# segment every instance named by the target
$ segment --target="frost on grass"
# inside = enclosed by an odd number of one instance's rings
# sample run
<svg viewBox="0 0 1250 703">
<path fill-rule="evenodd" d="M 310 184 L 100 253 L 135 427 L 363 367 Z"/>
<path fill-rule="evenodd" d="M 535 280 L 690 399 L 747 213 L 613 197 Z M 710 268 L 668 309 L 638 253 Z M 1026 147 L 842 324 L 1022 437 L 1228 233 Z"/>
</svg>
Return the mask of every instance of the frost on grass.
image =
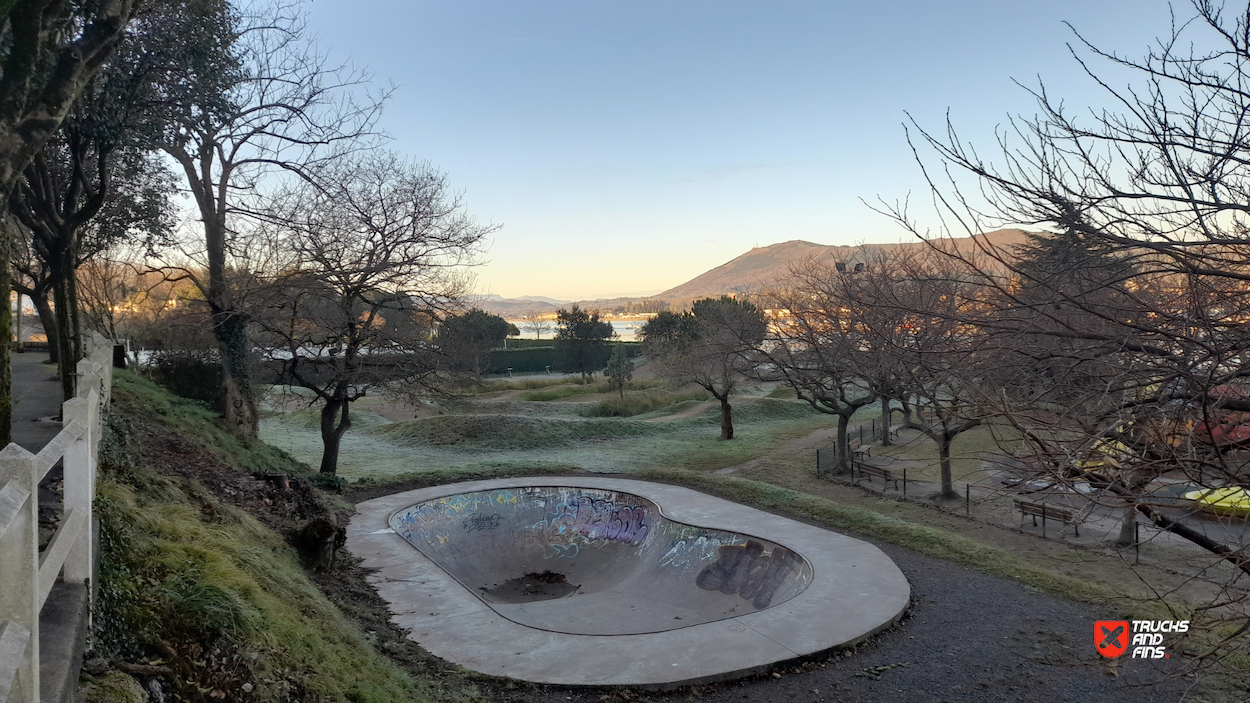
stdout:
<svg viewBox="0 0 1250 703">
<path fill-rule="evenodd" d="M 830 422 L 804 403 L 764 398 L 735 399 L 735 417 L 743 425 L 738 438 L 729 442 L 719 441 L 719 410 L 669 422 L 647 422 L 668 413 L 672 414 L 698 403 L 690 399 L 636 418 L 583 416 L 590 403 L 485 400 L 459 403 L 445 415 L 391 423 L 377 416 L 354 426 L 343 438 L 339 474 L 352 480 L 368 477 L 381 480 L 399 475 L 446 469 L 502 469 L 578 467 L 593 472 L 632 472 L 661 467 L 714 468 L 736 464 L 762 454 L 786 439 L 813 431 Z M 322 449 L 313 410 L 273 414 L 261 422 L 261 439 L 315 466 Z"/>
</svg>

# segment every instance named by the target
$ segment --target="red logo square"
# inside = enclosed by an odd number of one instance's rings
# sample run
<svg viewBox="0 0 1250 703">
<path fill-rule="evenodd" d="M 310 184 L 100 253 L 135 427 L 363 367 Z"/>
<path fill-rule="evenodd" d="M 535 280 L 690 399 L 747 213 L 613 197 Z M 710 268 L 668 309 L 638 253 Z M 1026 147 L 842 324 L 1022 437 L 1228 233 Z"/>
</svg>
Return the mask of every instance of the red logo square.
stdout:
<svg viewBox="0 0 1250 703">
<path fill-rule="evenodd" d="M 1129 622 L 1125 620 L 1106 620 L 1094 622 L 1094 639 L 1095 647 L 1099 654 L 1108 658 L 1115 658 L 1120 656 L 1128 649 L 1130 638 L 1130 631 Z"/>
</svg>

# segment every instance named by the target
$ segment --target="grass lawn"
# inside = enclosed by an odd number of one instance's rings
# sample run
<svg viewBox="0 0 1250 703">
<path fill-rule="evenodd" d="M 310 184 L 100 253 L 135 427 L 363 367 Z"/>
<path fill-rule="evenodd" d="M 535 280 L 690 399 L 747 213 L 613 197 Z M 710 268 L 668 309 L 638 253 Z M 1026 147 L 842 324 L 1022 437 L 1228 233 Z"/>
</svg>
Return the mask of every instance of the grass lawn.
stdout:
<svg viewBox="0 0 1250 703">
<path fill-rule="evenodd" d="M 350 480 L 369 479 L 385 481 L 408 474 L 441 470 L 486 470 L 578 468 L 596 472 L 634 472 L 650 469 L 679 467 L 695 470 L 710 470 L 741 463 L 765 453 L 784 442 L 828 426 L 834 421 L 801 402 L 760 397 L 733 398 L 736 437 L 731 441 L 720 441 L 720 409 L 712 406 L 700 414 L 671 421 L 658 421 L 697 404 L 697 398 L 653 389 L 626 391 L 627 411 L 643 411 L 634 417 L 596 417 L 612 413 L 602 402 L 552 402 L 565 388 L 557 385 L 550 400 L 500 399 L 489 396 L 461 400 L 444 408 L 444 415 L 393 423 L 373 413 L 353 412 L 353 426 L 342 440 L 339 474 Z M 322 445 L 313 408 L 271 413 L 261 421 L 261 439 L 312 465 L 319 464 Z M 656 409 L 657 399 L 671 404 Z"/>
<path fill-rule="evenodd" d="M 1014 441 L 1014 432 L 1008 427 L 983 425 L 960 434 L 953 440 L 951 448 L 952 478 L 957 483 L 975 482 L 986 477 L 982 456 L 1003 452 L 1002 446 Z M 892 446 L 872 448 L 872 457 L 890 457 L 902 463 L 898 467 L 907 466 L 909 480 L 940 482 L 940 469 L 937 443 L 917 430 L 904 429 L 900 433 Z"/>
</svg>

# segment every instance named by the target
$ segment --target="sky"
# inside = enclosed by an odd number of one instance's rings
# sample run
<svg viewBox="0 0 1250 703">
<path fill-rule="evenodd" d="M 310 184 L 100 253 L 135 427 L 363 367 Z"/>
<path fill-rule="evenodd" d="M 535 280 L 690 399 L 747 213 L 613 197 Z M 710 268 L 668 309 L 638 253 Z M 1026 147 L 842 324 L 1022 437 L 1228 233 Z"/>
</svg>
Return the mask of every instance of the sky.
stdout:
<svg viewBox="0 0 1250 703">
<path fill-rule="evenodd" d="M 350 60 L 396 88 L 381 123 L 396 150 L 442 169 L 479 221 L 499 225 L 474 272 L 479 293 L 577 300 L 658 293 L 759 246 L 796 239 L 826 244 L 900 241 L 909 235 L 863 203 L 907 198 L 924 203 L 927 190 L 902 126 L 909 112 L 923 128 L 942 130 L 948 111 L 962 138 L 988 151 L 1010 115 L 1034 115 L 1035 99 L 1013 81 L 1035 87 L 1040 79 L 1071 108 L 1102 105 L 1106 100 L 1070 55 L 1071 24 L 1095 45 L 1137 58 L 1171 25 L 1168 4 L 1157 0 L 1055 0 L 1027 3 L 986 0 L 838 2 L 647 0 L 518 1 L 316 0 L 309 5 L 311 32 L 333 57 Z M 924 208 L 912 212 L 924 226 L 938 223 Z"/>
</svg>

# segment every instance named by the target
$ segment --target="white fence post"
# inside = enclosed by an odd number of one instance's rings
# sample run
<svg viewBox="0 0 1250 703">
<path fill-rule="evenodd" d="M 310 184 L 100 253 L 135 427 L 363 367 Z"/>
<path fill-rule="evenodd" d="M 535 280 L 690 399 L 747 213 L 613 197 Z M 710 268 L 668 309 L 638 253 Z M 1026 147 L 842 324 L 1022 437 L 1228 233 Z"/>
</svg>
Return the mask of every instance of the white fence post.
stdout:
<svg viewBox="0 0 1250 703">
<path fill-rule="evenodd" d="M 104 393 L 103 378 L 110 369 L 101 368 L 99 364 L 89 358 L 79 360 L 76 368 L 78 381 L 76 388 L 76 398 L 86 398 L 94 394 L 96 404 L 98 405 L 100 396 Z M 91 453 L 93 458 L 98 459 L 98 447 L 93 445 Z M 93 432 L 93 436 L 99 434 Z"/>
<path fill-rule="evenodd" d="M 21 500 L 19 509 L 9 522 L 6 529 L 0 529 L 0 646 L 0 663 L 0 699 L 17 703 L 36 703 L 39 699 L 39 650 L 38 619 L 41 608 L 38 580 L 38 483 L 33 455 L 16 444 L 11 444 L 0 451 L 0 489 Z"/>
<path fill-rule="evenodd" d="M 93 574 L 94 556 L 91 536 L 92 514 L 92 505 L 95 493 L 96 461 L 93 449 L 98 440 L 99 394 L 93 389 L 83 397 L 77 397 L 63 403 L 62 409 L 65 425 L 77 420 L 85 426 L 83 433 L 66 448 L 63 461 L 64 483 L 64 512 L 68 515 L 71 510 L 78 510 L 84 517 L 86 527 L 82 538 L 76 540 L 68 553 L 64 568 L 65 581 L 89 584 Z"/>
<path fill-rule="evenodd" d="M 107 406 L 111 400 L 112 369 L 113 361 L 113 350 L 114 344 L 112 340 L 94 331 L 91 335 L 92 345 L 92 350 L 87 356 L 98 365 L 98 372 L 97 379 L 99 383 L 100 400 L 101 404 Z"/>
</svg>

